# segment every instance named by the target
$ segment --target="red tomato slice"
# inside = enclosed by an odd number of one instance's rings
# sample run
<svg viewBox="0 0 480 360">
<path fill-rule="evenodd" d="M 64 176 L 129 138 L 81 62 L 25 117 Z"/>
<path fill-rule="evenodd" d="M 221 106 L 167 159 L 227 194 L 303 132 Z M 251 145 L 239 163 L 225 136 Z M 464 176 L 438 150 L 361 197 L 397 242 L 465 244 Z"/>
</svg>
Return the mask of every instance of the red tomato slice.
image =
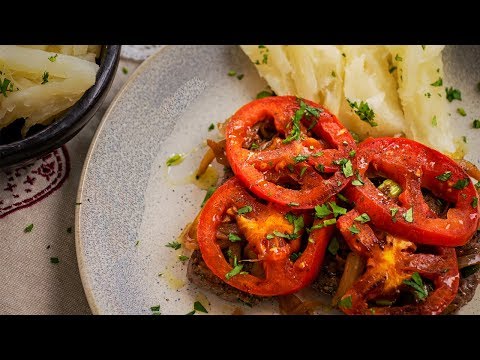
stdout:
<svg viewBox="0 0 480 360">
<path fill-rule="evenodd" d="M 419 250 L 413 242 L 400 238 L 387 235 L 385 239 L 379 239 L 367 223 L 362 223 L 355 220 L 359 215 L 358 211 L 353 210 L 338 219 L 337 225 L 350 248 L 354 251 L 367 258 L 367 270 L 340 299 L 339 306 L 342 311 L 347 314 L 412 314 L 435 315 L 440 314 L 453 300 L 457 294 L 459 282 L 459 274 L 455 249 L 446 247 L 435 247 Z M 416 289 L 420 289 L 419 298 L 416 303 L 396 307 L 393 303 L 397 300 L 401 289 L 408 289 L 412 286 Z M 424 286 L 422 278 L 431 280 L 435 290 L 428 292 Z M 377 306 L 382 302 L 385 306 Z M 385 305 L 390 301 L 392 305 Z"/>
<path fill-rule="evenodd" d="M 445 246 L 460 246 L 468 242 L 478 228 L 479 220 L 478 194 L 468 176 L 452 159 L 415 141 L 403 138 L 369 138 L 359 145 L 353 165 L 358 171 L 358 177 L 365 184 L 356 186 L 350 186 L 345 193 L 348 198 L 355 203 L 355 209 L 361 213 L 367 213 L 376 227 L 393 235 L 406 238 L 416 243 Z M 387 196 L 377 189 L 367 176 L 372 171 L 397 182 L 403 190 L 397 201 Z M 422 194 L 422 188 L 428 189 L 437 197 L 453 205 L 449 209 L 445 218 L 440 218 L 429 208 Z"/>
<path fill-rule="evenodd" d="M 258 197 L 282 205 L 289 205 L 298 209 L 308 209 L 323 202 L 343 189 L 353 177 L 350 157 L 356 145 L 351 135 L 335 116 L 317 104 L 291 96 L 276 96 L 253 101 L 239 109 L 229 120 L 225 128 L 226 142 L 226 154 L 235 175 Z M 266 123 L 274 130 L 275 135 L 271 138 L 265 139 L 259 148 L 251 146 L 251 138 L 258 137 L 259 129 L 255 128 Z"/>
<path fill-rule="evenodd" d="M 289 208 L 278 208 L 272 204 L 265 205 L 253 197 L 236 178 L 232 178 L 218 188 L 204 206 L 199 218 L 197 232 L 198 243 L 205 263 L 213 273 L 228 284 L 248 293 L 260 296 L 273 296 L 293 293 L 310 284 L 317 276 L 321 266 L 326 247 L 334 229 L 333 225 L 311 231 L 308 240 L 302 225 L 309 225 L 313 219 L 303 212 L 288 213 Z M 228 221 L 230 229 L 238 228 L 237 238 L 231 237 L 236 241 L 241 241 L 245 245 L 242 252 L 256 255 L 250 261 L 261 263 L 264 275 L 256 276 L 242 271 L 246 262 L 238 258 L 232 262 L 220 246 L 217 235 L 221 226 L 225 226 Z M 296 227 L 298 236 L 292 236 Z"/>
</svg>

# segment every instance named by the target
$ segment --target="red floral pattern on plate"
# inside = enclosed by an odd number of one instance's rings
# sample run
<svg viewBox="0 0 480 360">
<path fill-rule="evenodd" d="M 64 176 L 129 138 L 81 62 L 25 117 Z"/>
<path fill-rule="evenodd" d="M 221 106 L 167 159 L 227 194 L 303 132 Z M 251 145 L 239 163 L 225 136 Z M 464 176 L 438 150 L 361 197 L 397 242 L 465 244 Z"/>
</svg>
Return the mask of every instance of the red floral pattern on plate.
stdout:
<svg viewBox="0 0 480 360">
<path fill-rule="evenodd" d="M 45 198 L 62 186 L 69 174 L 70 168 L 69 156 L 65 145 L 31 164 L 6 171 L 0 171 L 0 219 L 20 209 L 28 207 Z"/>
</svg>

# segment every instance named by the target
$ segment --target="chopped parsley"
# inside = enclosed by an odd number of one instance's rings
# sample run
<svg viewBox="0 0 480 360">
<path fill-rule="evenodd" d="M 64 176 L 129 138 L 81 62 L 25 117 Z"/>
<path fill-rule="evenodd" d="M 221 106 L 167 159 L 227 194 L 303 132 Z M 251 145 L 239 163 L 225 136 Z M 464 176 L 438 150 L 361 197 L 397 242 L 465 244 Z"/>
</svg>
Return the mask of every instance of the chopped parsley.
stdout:
<svg viewBox="0 0 480 360">
<path fill-rule="evenodd" d="M 168 166 L 173 166 L 178 165 L 183 162 L 183 158 L 184 159 L 182 154 L 174 154 L 169 158 L 167 159 L 166 164 Z"/>
<path fill-rule="evenodd" d="M 45 71 L 43 74 L 42 79 L 42 83 L 41 83 L 42 85 L 48 83 L 49 79 L 49 72 Z"/>
<path fill-rule="evenodd" d="M 259 145 L 255 142 L 251 144 L 250 149 L 251 150 L 255 150 L 259 148 Z"/>
<path fill-rule="evenodd" d="M 429 92 L 425 93 L 424 96 L 428 97 L 426 98 L 431 98 L 431 93 Z"/>
<path fill-rule="evenodd" d="M 375 115 L 374 111 L 369 106 L 367 102 L 361 101 L 359 105 L 357 102 L 353 102 L 348 99 L 347 100 L 347 101 L 349 105 L 359 117 L 361 120 L 367 122 L 370 126 L 374 127 L 379 125 L 374 121 Z"/>
<path fill-rule="evenodd" d="M 313 115 L 315 121 L 313 121 L 310 127 L 314 126 L 315 122 L 318 118 L 320 114 L 323 110 L 312 107 L 306 104 L 303 100 L 299 99 L 300 108 L 297 110 L 292 118 L 292 128 L 290 133 L 288 137 L 282 141 L 284 143 L 288 143 L 294 140 L 299 140 L 301 135 L 300 126 L 300 122 L 303 117 L 312 117 Z"/>
<path fill-rule="evenodd" d="M 399 208 L 391 208 L 390 211 L 390 215 L 392 215 L 392 221 L 396 222 L 395 221 L 395 215 L 397 215 L 398 209 Z"/>
<path fill-rule="evenodd" d="M 410 280 L 404 280 L 403 283 L 411 287 L 415 290 L 415 294 L 418 299 L 423 300 L 428 296 L 428 292 L 426 286 L 425 286 L 421 277 L 418 272 L 414 272 L 416 273 L 413 273 Z"/>
<path fill-rule="evenodd" d="M 230 280 L 233 277 L 237 275 L 242 271 L 243 267 L 243 265 L 238 263 L 236 255 L 234 258 L 234 266 L 232 270 L 228 272 L 225 276 L 226 280 Z"/>
<path fill-rule="evenodd" d="M 184 262 L 189 259 L 189 257 L 184 255 L 179 255 L 178 258 L 180 261 Z"/>
<path fill-rule="evenodd" d="M 309 157 L 309 155 L 298 155 L 293 158 L 296 164 L 297 163 L 302 162 L 307 160 Z"/>
<path fill-rule="evenodd" d="M 349 153 L 349 157 L 353 157 L 352 158 L 356 155 L 356 151 L 355 150 L 351 150 Z"/>
<path fill-rule="evenodd" d="M 338 307 L 342 307 L 346 309 L 351 309 L 352 307 L 352 300 L 351 296 L 347 296 L 349 297 L 342 298 L 338 303 Z"/>
<path fill-rule="evenodd" d="M 323 155 L 323 153 L 324 152 L 320 151 L 311 155 L 314 157 L 319 157 Z"/>
<path fill-rule="evenodd" d="M 238 80 L 242 80 L 244 76 L 244 74 L 240 74 L 236 76 Z"/>
<path fill-rule="evenodd" d="M 346 202 L 344 203 L 349 203 L 349 201 L 343 194 L 339 193 L 336 196 L 342 201 Z"/>
<path fill-rule="evenodd" d="M 212 196 L 216 189 L 216 187 L 212 186 L 208 188 L 207 192 L 203 201 L 201 205 L 202 208 L 211 196 Z"/>
<path fill-rule="evenodd" d="M 140 241 L 138 239 L 135 243 L 135 247 L 137 247 L 139 245 Z"/>
<path fill-rule="evenodd" d="M 194 310 L 193 310 L 188 313 L 184 315 L 193 315 L 197 312 Z"/>
<path fill-rule="evenodd" d="M 463 136 L 461 137 L 464 143 L 467 143 L 467 137 L 465 136 Z"/>
<path fill-rule="evenodd" d="M 235 74 L 237 74 L 235 70 L 230 70 L 227 74 L 227 75 L 232 77 L 235 76 L 237 75 Z"/>
<path fill-rule="evenodd" d="M 245 206 L 240 208 L 237 212 L 241 215 L 241 214 L 245 214 L 251 212 L 253 210 L 252 206 L 248 205 Z"/>
<path fill-rule="evenodd" d="M 58 54 L 56 54 L 53 56 L 48 57 L 48 60 L 51 62 L 55 62 L 58 56 Z"/>
<path fill-rule="evenodd" d="M 357 234 L 361 232 L 360 231 L 356 226 L 357 225 L 353 225 L 347 229 L 353 234 Z"/>
<path fill-rule="evenodd" d="M 472 208 L 477 208 L 478 204 L 478 197 L 474 197 L 472 200 L 471 204 Z"/>
<path fill-rule="evenodd" d="M 50 263 L 54 264 L 58 264 L 59 262 L 59 261 L 58 257 L 51 257 L 50 259 Z"/>
<path fill-rule="evenodd" d="M 352 164 L 350 160 L 347 160 L 342 166 L 342 171 L 345 177 L 348 177 L 346 178 L 353 176 L 353 169 Z"/>
<path fill-rule="evenodd" d="M 302 167 L 302 168 L 299 175 L 301 179 L 302 176 L 303 178 L 303 176 L 305 173 L 308 167 L 304 166 L 306 167 Z"/>
<path fill-rule="evenodd" d="M 5 96 L 3 97 L 7 97 L 7 91 L 9 92 L 13 92 L 13 84 L 9 79 L 5 78 L 0 82 L 0 92 Z"/>
<path fill-rule="evenodd" d="M 326 226 L 328 226 L 336 224 L 336 219 L 334 218 L 330 219 L 328 219 L 323 221 L 323 225 Z"/>
<path fill-rule="evenodd" d="M 465 116 L 467 115 L 464 109 L 462 108 L 457 108 L 457 114 L 458 112 L 461 116 Z"/>
<path fill-rule="evenodd" d="M 364 184 L 364 183 L 360 177 L 360 175 L 361 174 L 357 173 L 357 179 L 352 181 L 352 185 L 357 186 L 363 186 Z"/>
<path fill-rule="evenodd" d="M 264 90 L 260 92 L 256 95 L 256 99 L 260 99 L 273 96 L 275 95 L 271 92 Z"/>
<path fill-rule="evenodd" d="M 295 253 L 295 252 L 291 254 L 290 257 L 289 257 L 292 262 L 296 261 L 300 256 L 301 256 L 302 252 L 299 252 Z"/>
<path fill-rule="evenodd" d="M 122 70 L 123 74 L 126 74 L 124 75 L 128 74 L 129 70 L 128 72 L 128 68 L 124 67 L 122 67 Z"/>
<path fill-rule="evenodd" d="M 229 233 L 228 237 L 229 241 L 234 242 L 242 241 L 242 239 L 237 235 L 233 233 Z"/>
<path fill-rule="evenodd" d="M 430 84 L 431 86 L 438 87 L 443 85 L 443 80 L 440 76 L 439 79 L 434 82 Z"/>
<path fill-rule="evenodd" d="M 335 202 L 329 202 L 328 204 L 331 208 L 335 217 L 339 217 L 337 216 L 342 215 L 346 214 L 347 210 L 347 209 L 337 205 Z"/>
<path fill-rule="evenodd" d="M 31 232 L 34 226 L 33 224 L 29 224 L 29 225 L 25 227 L 24 232 L 27 233 Z"/>
<path fill-rule="evenodd" d="M 321 204 L 323 205 L 319 205 L 315 206 L 315 216 L 320 219 L 325 217 L 332 213 L 332 211 L 328 208 L 326 204 Z"/>
<path fill-rule="evenodd" d="M 213 130 L 214 130 L 215 126 L 213 123 L 211 123 L 208 128 L 208 130 L 209 132 Z"/>
<path fill-rule="evenodd" d="M 454 100 L 462 100 L 461 96 L 461 92 L 457 89 L 452 88 L 454 87 L 447 88 L 449 87 L 445 88 L 447 100 L 450 102 L 451 102 Z"/>
<path fill-rule="evenodd" d="M 325 166 L 323 164 L 320 164 L 316 165 L 316 168 L 319 172 L 324 173 L 325 169 Z"/>
<path fill-rule="evenodd" d="M 437 122 L 437 118 L 435 114 L 432 119 L 432 126 L 436 127 L 438 123 Z"/>
<path fill-rule="evenodd" d="M 336 75 L 335 71 L 332 70 L 331 75 L 332 77 L 336 77 Z"/>
<path fill-rule="evenodd" d="M 421 45 L 422 49 L 425 50 L 426 49 L 426 45 Z"/>
<path fill-rule="evenodd" d="M 436 176 L 436 179 L 443 182 L 447 181 L 451 176 L 451 172 L 449 171 L 444 172 L 443 174 Z"/>
<path fill-rule="evenodd" d="M 364 223 L 369 222 L 371 220 L 368 214 L 366 213 L 364 213 L 360 215 L 354 219 L 354 220 L 359 222 L 363 224 Z"/>
<path fill-rule="evenodd" d="M 275 236 L 274 234 L 267 234 L 266 237 L 269 241 L 270 240 L 276 237 Z"/>
<path fill-rule="evenodd" d="M 150 307 L 151 312 L 155 315 L 160 315 L 160 305 L 158 305 Z"/>
<path fill-rule="evenodd" d="M 465 178 L 463 179 L 459 179 L 453 186 L 454 189 L 461 190 L 465 188 L 469 183 L 470 182 L 469 178 Z"/>
<path fill-rule="evenodd" d="M 395 59 L 397 61 L 401 61 L 404 59 L 398 55 L 400 54 L 396 54 Z"/>
<path fill-rule="evenodd" d="M 397 68 L 396 66 L 392 66 L 389 68 L 389 72 L 390 74 L 394 72 Z"/>
<path fill-rule="evenodd" d="M 410 208 L 402 215 L 406 222 L 412 223 L 413 221 L 413 208 Z"/>
<path fill-rule="evenodd" d="M 478 129 L 480 128 L 480 120 L 476 119 L 474 119 L 472 124 L 473 128 Z"/>
<path fill-rule="evenodd" d="M 329 243 L 327 250 L 331 253 L 329 254 L 331 254 L 335 256 L 337 253 L 339 249 L 339 243 L 336 237 L 333 237 Z"/>
<path fill-rule="evenodd" d="M 175 249 L 173 250 L 177 250 L 181 248 L 181 244 L 180 243 L 176 241 L 173 241 L 168 243 L 164 246 L 167 247 L 169 247 Z"/>
<path fill-rule="evenodd" d="M 205 308 L 201 303 L 200 301 L 195 301 L 194 304 L 194 311 L 202 312 L 204 313 L 208 313 L 208 312 Z"/>
</svg>

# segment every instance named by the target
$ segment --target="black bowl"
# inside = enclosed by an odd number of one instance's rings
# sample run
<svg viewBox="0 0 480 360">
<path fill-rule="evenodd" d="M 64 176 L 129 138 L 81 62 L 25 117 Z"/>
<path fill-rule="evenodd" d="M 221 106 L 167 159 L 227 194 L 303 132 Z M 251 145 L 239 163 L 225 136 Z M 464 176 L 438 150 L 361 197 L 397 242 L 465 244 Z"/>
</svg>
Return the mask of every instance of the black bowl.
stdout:
<svg viewBox="0 0 480 360">
<path fill-rule="evenodd" d="M 99 62 L 99 69 L 96 76 L 96 83 L 89 89 L 84 94 L 66 113 L 50 125 L 35 133 L 23 139 L 6 144 L 0 146 L 0 168 L 4 169 L 30 162 L 48 153 L 64 144 L 78 133 L 92 117 L 101 105 L 109 89 L 115 75 L 119 60 L 121 47 L 120 45 L 103 45 Z"/>
</svg>

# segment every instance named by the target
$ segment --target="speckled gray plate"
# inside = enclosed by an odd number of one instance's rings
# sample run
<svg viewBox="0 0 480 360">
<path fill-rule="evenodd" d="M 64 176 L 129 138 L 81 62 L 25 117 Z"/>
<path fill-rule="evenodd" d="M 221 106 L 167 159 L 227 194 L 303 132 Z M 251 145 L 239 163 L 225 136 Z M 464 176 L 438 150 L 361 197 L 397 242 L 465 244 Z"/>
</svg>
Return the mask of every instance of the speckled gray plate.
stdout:
<svg viewBox="0 0 480 360">
<path fill-rule="evenodd" d="M 152 306 L 160 305 L 162 314 L 186 314 L 192 310 L 194 301 L 200 300 L 210 313 L 229 314 L 238 306 L 246 313 L 277 313 L 277 306 L 269 301 L 252 309 L 238 304 L 227 303 L 208 292 L 188 283 L 185 275 L 187 266 L 177 259 L 184 249 L 174 250 L 164 246 L 177 238 L 180 232 L 197 213 L 205 192 L 187 179 L 206 149 L 204 144 L 206 137 L 215 137 L 216 132 L 208 132 L 208 125 L 224 120 L 242 105 L 252 100 L 259 91 L 265 89 L 265 84 L 240 48 L 235 46 L 169 46 L 163 48 L 139 67 L 126 86 L 109 108 L 90 148 L 80 185 L 76 218 L 76 235 L 77 253 L 82 280 L 92 311 L 97 314 L 150 314 Z M 479 97 L 476 84 L 480 79 L 480 50 L 476 47 L 455 47 L 447 47 L 444 53 L 446 84 L 462 89 L 462 106 L 468 114 L 480 116 Z M 452 108 L 452 117 L 459 135 L 467 135 L 471 149 L 467 159 L 479 163 L 480 137 L 469 129 L 471 122 L 453 116 L 456 108 Z M 183 163 L 167 171 L 165 161 L 172 153 L 184 153 L 188 155 Z M 480 312 L 480 297 L 478 296 L 460 312 L 471 314 Z M 231 70 L 245 74 L 242 80 L 225 75 Z"/>
</svg>

